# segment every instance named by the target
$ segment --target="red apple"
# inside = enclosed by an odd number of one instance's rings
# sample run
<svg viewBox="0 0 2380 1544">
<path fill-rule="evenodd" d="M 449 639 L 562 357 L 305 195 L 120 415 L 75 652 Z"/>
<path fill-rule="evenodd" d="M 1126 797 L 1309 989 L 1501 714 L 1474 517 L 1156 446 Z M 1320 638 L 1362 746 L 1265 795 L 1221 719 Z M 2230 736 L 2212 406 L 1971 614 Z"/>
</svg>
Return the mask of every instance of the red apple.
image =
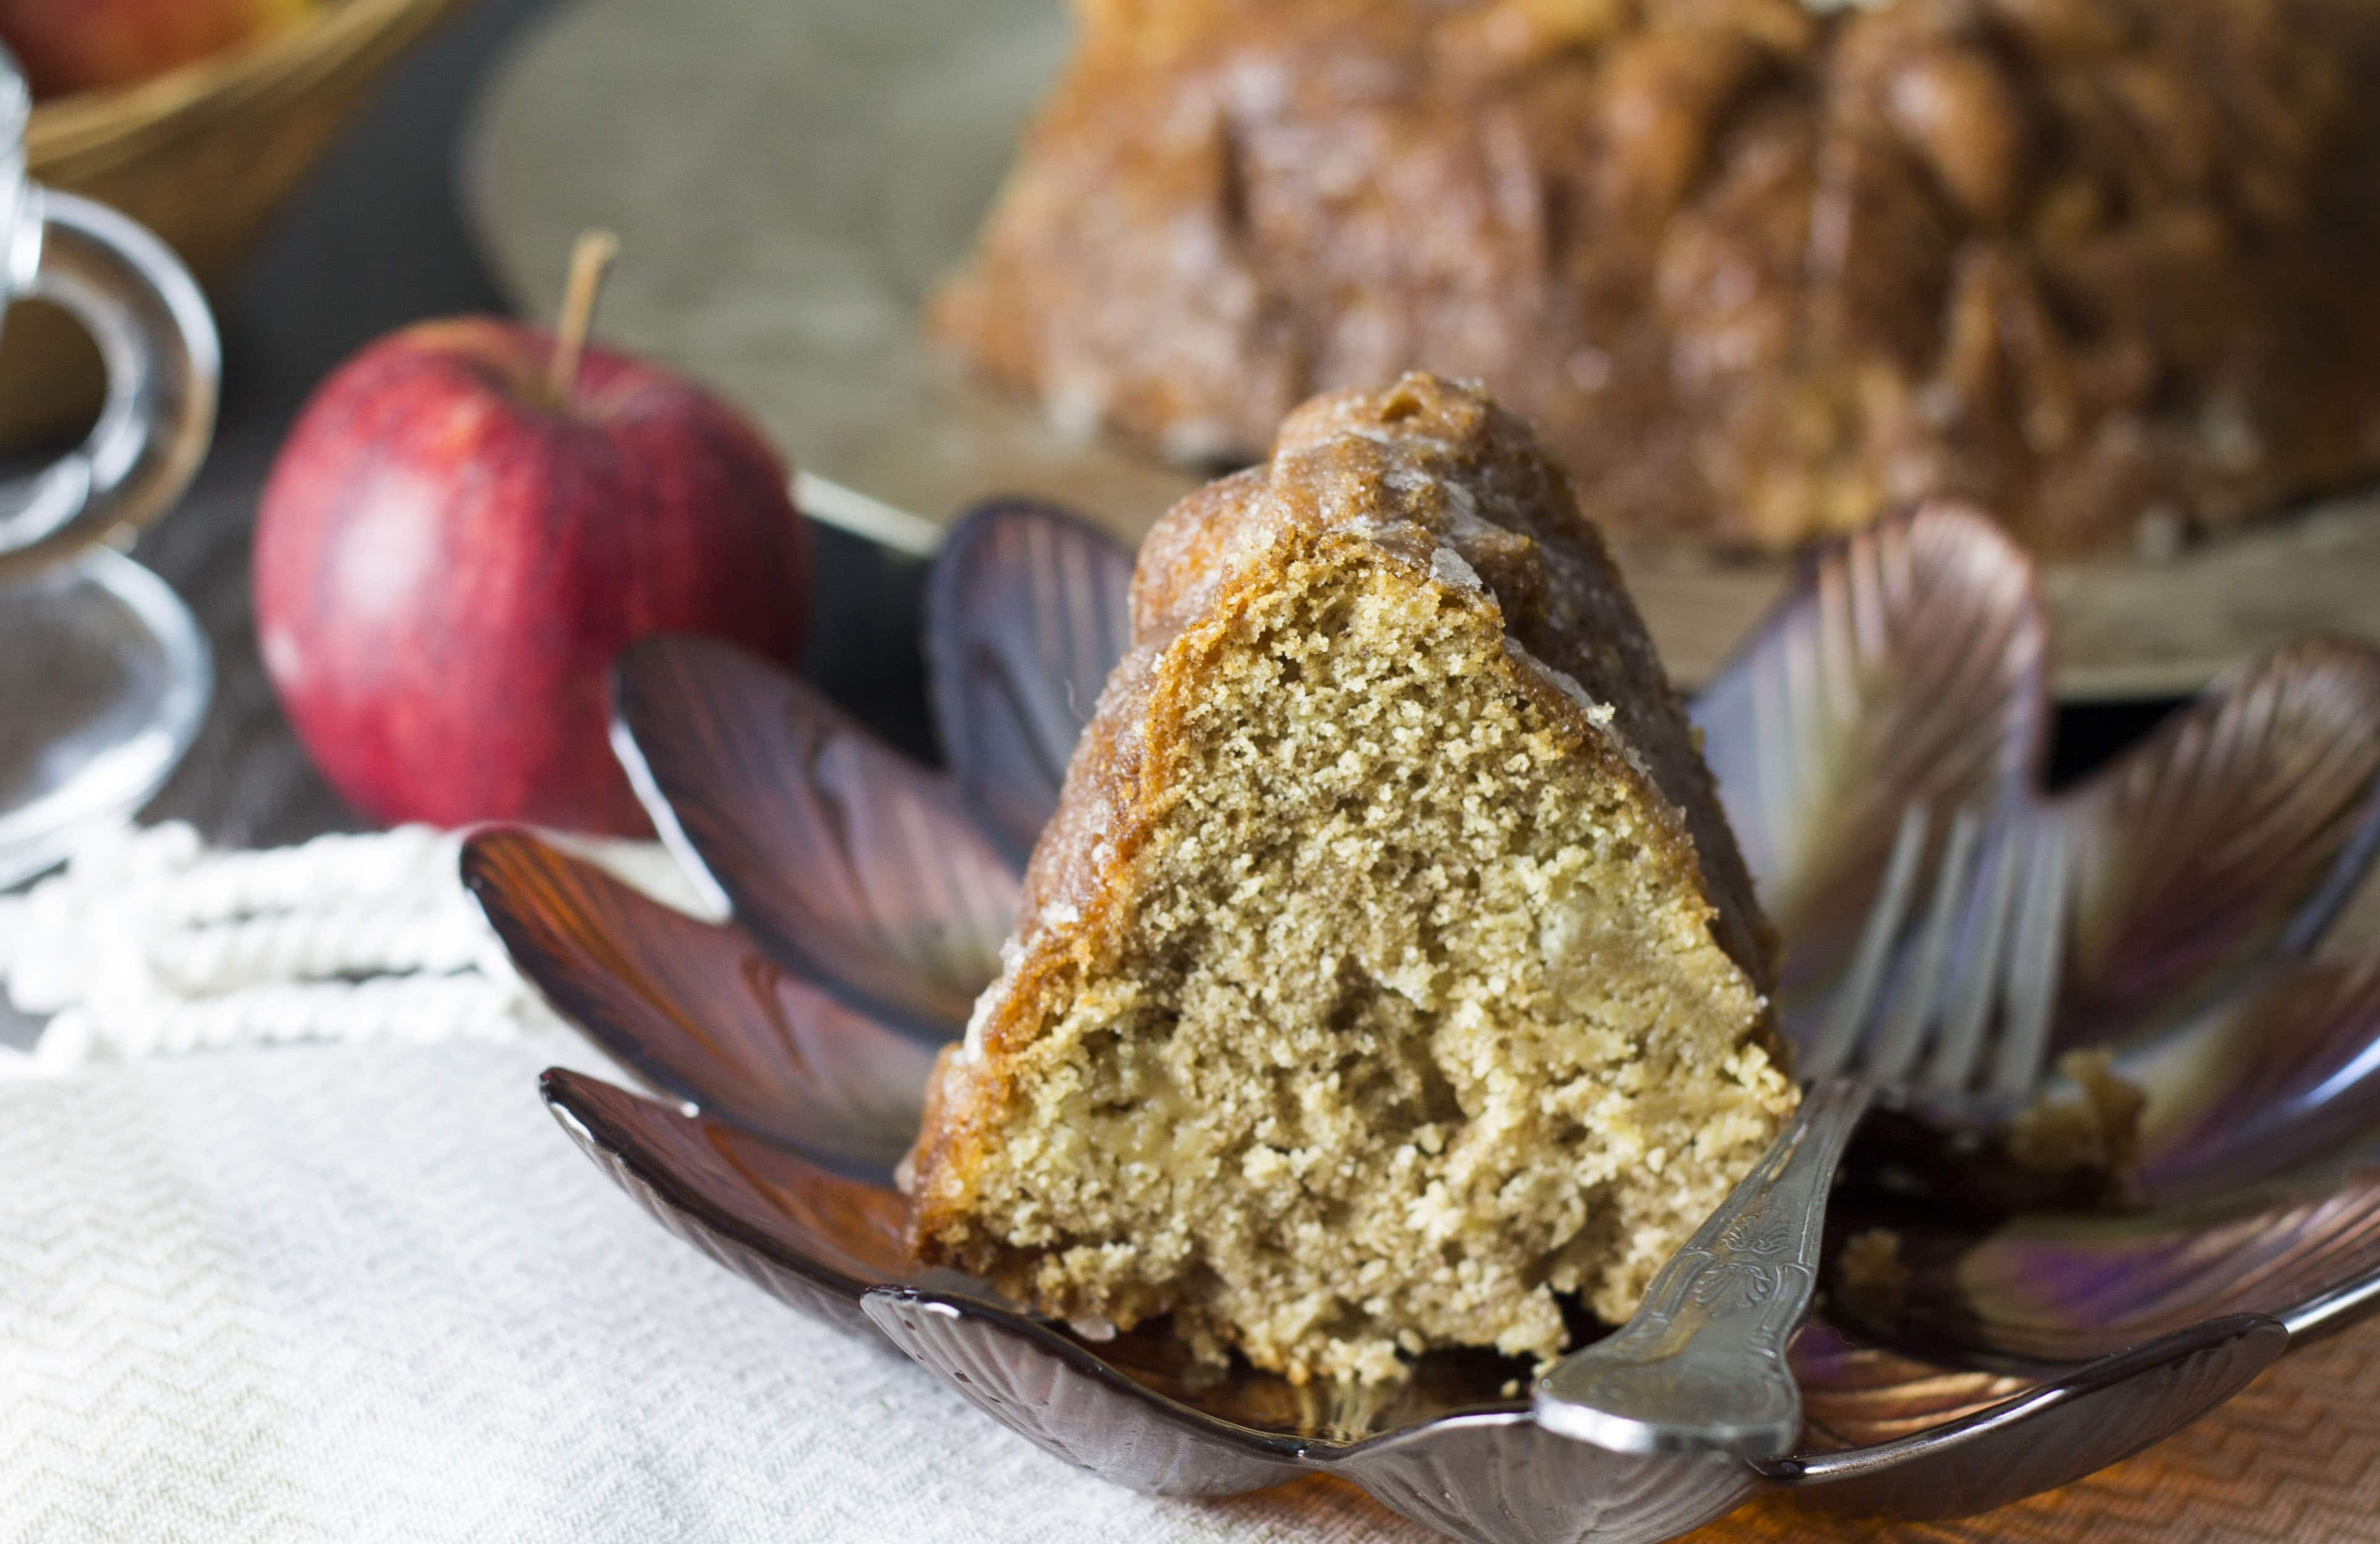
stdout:
<svg viewBox="0 0 2380 1544">
<path fill-rule="evenodd" d="M 0 38 L 16 55 L 36 98 L 95 88 L 129 84 L 205 56 L 301 17 L 314 0 L 0 0 Z"/>
<path fill-rule="evenodd" d="M 803 639 L 809 567 L 807 529 L 789 500 L 785 467 L 742 417 L 689 382 L 613 352 L 588 347 L 565 395 L 552 389 L 555 338 L 502 319 L 464 318 L 417 324 L 370 346 L 323 382 L 292 430 L 264 489 L 254 550 L 255 602 L 262 658 L 291 719 L 319 766 L 349 801 L 376 820 L 455 825 L 499 819 L 631 835 L 650 830 L 607 742 L 608 675 L 623 647 L 649 632 L 698 630 L 790 663 Z"/>
</svg>

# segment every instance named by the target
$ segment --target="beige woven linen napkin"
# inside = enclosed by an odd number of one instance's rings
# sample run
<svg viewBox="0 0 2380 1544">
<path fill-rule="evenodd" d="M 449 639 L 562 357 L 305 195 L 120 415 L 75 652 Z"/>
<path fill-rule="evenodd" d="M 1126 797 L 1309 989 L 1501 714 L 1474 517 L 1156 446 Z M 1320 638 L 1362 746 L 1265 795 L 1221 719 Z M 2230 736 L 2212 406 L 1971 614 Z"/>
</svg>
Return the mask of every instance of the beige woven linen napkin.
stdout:
<svg viewBox="0 0 2380 1544">
<path fill-rule="evenodd" d="M 539 1103 L 535 1047 L 453 1043 L 440 1046 L 304 1046 L 200 1055 L 0 1085 L 0 1535 L 8 1544 L 216 1540 L 805 1541 L 1192 1544 L 1421 1539 L 1429 1537 L 1329 1482 L 1217 1504 L 1142 1498 L 1043 1455 L 887 1348 L 867 1345 L 796 1315 L 662 1232 L 577 1152 Z"/>
</svg>

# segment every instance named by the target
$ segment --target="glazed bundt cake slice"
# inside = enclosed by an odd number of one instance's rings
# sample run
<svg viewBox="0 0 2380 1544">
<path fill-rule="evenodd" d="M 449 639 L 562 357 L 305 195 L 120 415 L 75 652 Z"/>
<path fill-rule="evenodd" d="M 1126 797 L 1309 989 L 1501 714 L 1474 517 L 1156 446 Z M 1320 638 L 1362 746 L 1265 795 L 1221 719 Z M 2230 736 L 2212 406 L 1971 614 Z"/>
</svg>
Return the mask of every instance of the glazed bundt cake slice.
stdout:
<svg viewBox="0 0 2380 1544">
<path fill-rule="evenodd" d="M 1061 1317 L 1124 1327 L 1162 1315 L 1206 1357 L 1232 1348 L 1293 1378 L 1394 1379 L 1410 1353 L 1458 1344 L 1547 1358 L 1567 1342 L 1557 1295 L 1577 1293 L 1605 1319 L 1624 1318 L 1654 1270 L 1754 1161 L 1794 1104 L 1767 1011 L 1770 942 L 1696 745 L 1604 548 L 1531 430 L 1473 390 L 1415 374 L 1384 392 L 1319 397 L 1287 420 L 1270 460 L 1186 499 L 1150 535 L 1134 581 L 1135 649 L 1116 669 L 1071 764 L 1060 811 L 1035 851 L 1009 965 L 940 1065 L 910 1173 L 913 1246 Z"/>
</svg>

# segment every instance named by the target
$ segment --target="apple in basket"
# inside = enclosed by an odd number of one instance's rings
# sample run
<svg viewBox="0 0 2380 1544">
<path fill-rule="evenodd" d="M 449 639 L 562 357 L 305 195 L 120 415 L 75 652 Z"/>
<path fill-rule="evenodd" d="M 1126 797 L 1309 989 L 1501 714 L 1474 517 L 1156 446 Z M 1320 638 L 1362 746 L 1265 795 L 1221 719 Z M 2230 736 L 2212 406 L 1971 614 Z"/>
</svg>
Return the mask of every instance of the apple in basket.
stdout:
<svg viewBox="0 0 2380 1544">
<path fill-rule="evenodd" d="M 323 382 L 291 430 L 263 491 L 252 573 L 261 656 L 284 705 L 317 764 L 350 803 L 376 820 L 455 825 L 499 819 L 628 835 L 651 829 L 608 746 L 608 675 L 622 648 L 648 632 L 705 632 L 790 663 L 805 636 L 810 566 L 808 528 L 790 502 L 785 466 L 741 415 L 686 379 L 584 342 L 594 298 L 613 249 L 608 236 L 580 240 L 556 334 L 490 316 L 419 322 L 369 346 Z"/>
</svg>

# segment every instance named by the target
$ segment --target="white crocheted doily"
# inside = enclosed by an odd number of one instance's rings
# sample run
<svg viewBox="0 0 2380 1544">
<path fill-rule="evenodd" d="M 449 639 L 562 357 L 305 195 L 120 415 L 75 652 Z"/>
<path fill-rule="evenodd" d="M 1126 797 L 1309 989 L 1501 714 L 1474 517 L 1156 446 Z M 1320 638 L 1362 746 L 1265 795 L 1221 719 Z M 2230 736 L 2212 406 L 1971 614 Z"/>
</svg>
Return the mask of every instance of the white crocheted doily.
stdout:
<svg viewBox="0 0 2380 1544">
<path fill-rule="evenodd" d="M 516 973 L 458 879 L 459 834 L 415 825 L 372 834 L 327 836 L 293 847 L 263 851 L 210 851 L 186 823 L 109 829 L 80 846 L 62 870 L 19 895 L 0 895 L 0 985 L 20 1014 L 48 1018 L 31 1052 L 0 1047 L 0 1076 L 58 1074 L 95 1062 L 297 1040 L 504 1039 L 548 1030 L 557 1022 Z M 665 902 L 699 914 L 705 905 L 686 874 L 658 844 L 556 839 Z"/>
</svg>

